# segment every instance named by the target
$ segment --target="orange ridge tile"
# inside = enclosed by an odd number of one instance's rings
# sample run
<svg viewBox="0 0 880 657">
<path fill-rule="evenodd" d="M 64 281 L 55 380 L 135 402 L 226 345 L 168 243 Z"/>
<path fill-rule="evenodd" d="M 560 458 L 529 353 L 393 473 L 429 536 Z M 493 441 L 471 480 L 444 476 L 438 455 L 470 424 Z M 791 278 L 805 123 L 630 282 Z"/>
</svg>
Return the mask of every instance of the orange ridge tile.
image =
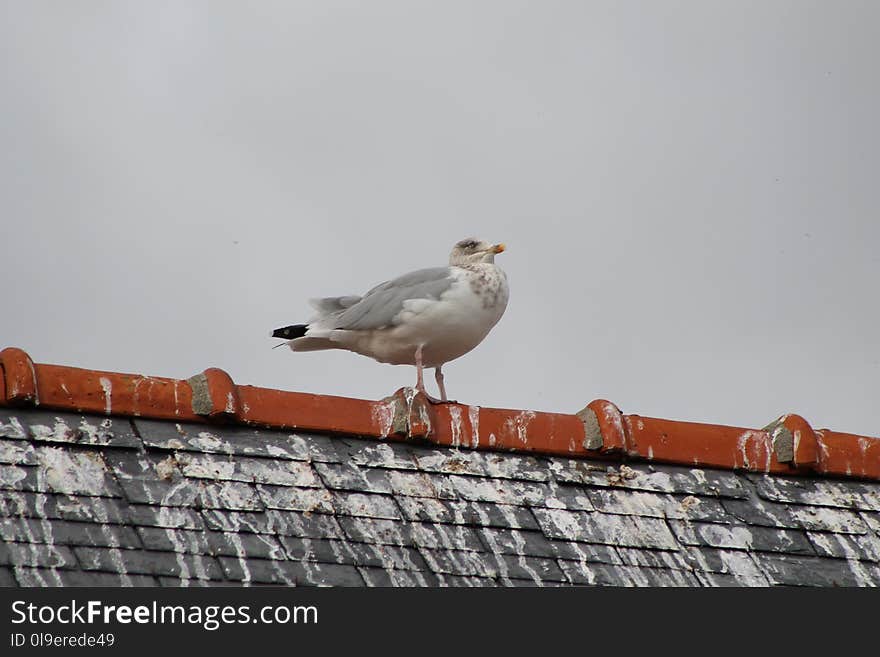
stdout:
<svg viewBox="0 0 880 657">
<path fill-rule="evenodd" d="M 815 431 L 800 415 L 786 414 L 761 430 L 625 415 L 612 402 L 596 399 L 576 415 L 472 406 L 456 403 L 435 404 L 410 388 L 403 388 L 383 400 L 373 401 L 237 385 L 225 371 L 213 367 L 186 380 L 172 379 L 33 363 L 27 352 L 11 347 L 0 352 L 0 406 L 32 405 L 47 409 L 194 422 L 226 422 L 268 427 L 370 437 L 383 440 L 419 440 L 450 447 L 612 460 L 631 458 L 681 465 L 792 474 L 814 474 L 880 480 L 880 439 L 824 430 Z"/>
<path fill-rule="evenodd" d="M 194 376 L 187 380 L 193 393 L 192 406 L 195 413 L 214 419 L 222 417 L 232 420 L 240 414 L 240 401 L 237 387 L 228 374 L 220 368 L 209 368 L 202 373 Z"/>
<path fill-rule="evenodd" d="M 11 404 L 39 403 L 37 392 L 36 375 L 33 362 L 26 352 L 18 348 L 11 347 L 0 350 L 0 369 L 2 369 L 4 381 L 4 400 Z"/>
</svg>

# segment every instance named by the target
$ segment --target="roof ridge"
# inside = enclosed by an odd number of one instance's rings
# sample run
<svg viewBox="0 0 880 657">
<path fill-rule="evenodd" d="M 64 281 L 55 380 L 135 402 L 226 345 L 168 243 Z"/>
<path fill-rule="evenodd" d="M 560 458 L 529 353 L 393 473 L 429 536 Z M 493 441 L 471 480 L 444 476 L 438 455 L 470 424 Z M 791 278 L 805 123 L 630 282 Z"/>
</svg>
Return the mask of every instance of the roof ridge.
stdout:
<svg viewBox="0 0 880 657">
<path fill-rule="evenodd" d="M 0 352 L 0 406 L 37 406 L 41 408 L 191 422 L 228 423 L 370 437 L 382 440 L 420 439 L 443 446 L 584 458 L 617 460 L 632 458 L 680 465 L 784 474 L 811 474 L 880 480 L 880 439 L 814 428 L 800 415 L 785 414 L 762 429 L 754 429 L 625 415 L 611 401 L 595 400 L 574 414 L 491 408 L 453 403 L 433 404 L 409 387 L 378 401 L 279 390 L 236 384 L 225 371 L 213 367 L 184 380 L 34 363 L 25 351 L 10 346 Z"/>
</svg>

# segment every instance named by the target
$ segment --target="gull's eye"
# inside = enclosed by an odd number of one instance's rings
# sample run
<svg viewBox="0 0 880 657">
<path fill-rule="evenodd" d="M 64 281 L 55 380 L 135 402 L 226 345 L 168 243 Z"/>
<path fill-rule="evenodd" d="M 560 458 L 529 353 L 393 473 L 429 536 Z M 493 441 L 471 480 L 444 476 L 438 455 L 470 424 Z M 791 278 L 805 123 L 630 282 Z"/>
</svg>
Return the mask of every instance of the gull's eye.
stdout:
<svg viewBox="0 0 880 657">
<path fill-rule="evenodd" d="M 467 250 L 471 250 L 477 247 L 477 242 L 474 240 L 464 240 L 458 243 L 459 248 Z"/>
</svg>

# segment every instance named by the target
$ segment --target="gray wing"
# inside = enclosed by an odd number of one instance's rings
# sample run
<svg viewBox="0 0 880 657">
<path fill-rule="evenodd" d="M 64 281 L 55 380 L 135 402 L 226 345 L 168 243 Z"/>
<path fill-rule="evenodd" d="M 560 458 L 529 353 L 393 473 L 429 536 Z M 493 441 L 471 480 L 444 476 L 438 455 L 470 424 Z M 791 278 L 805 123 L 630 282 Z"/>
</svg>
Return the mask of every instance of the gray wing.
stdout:
<svg viewBox="0 0 880 657">
<path fill-rule="evenodd" d="M 394 318 L 400 313 L 406 300 L 415 299 L 437 299 L 453 284 L 450 267 L 438 267 L 418 270 L 378 285 L 369 291 L 358 302 L 337 314 L 332 328 L 347 330 L 366 330 L 383 328 L 394 324 Z"/>
<path fill-rule="evenodd" d="M 350 307 L 360 301 L 363 298 L 359 296 L 345 296 L 343 297 L 317 298 L 309 300 L 310 305 L 322 315 L 336 313 L 340 312 Z"/>
</svg>

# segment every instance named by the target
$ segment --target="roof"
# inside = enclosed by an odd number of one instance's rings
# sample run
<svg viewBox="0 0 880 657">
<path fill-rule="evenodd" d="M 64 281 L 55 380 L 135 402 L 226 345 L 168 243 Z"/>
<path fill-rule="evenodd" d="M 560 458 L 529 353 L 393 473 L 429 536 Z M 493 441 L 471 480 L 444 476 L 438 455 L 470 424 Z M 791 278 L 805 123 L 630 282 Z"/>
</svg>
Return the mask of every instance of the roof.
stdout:
<svg viewBox="0 0 880 657">
<path fill-rule="evenodd" d="M 264 584 L 368 586 L 503 585 L 880 585 L 880 440 L 811 428 L 800 416 L 784 416 L 764 429 L 744 429 L 628 416 L 601 399 L 572 415 L 448 404 L 433 406 L 407 388 L 376 402 L 238 386 L 216 368 L 184 381 L 36 364 L 20 349 L 0 351 L 0 586 Z"/>
</svg>

